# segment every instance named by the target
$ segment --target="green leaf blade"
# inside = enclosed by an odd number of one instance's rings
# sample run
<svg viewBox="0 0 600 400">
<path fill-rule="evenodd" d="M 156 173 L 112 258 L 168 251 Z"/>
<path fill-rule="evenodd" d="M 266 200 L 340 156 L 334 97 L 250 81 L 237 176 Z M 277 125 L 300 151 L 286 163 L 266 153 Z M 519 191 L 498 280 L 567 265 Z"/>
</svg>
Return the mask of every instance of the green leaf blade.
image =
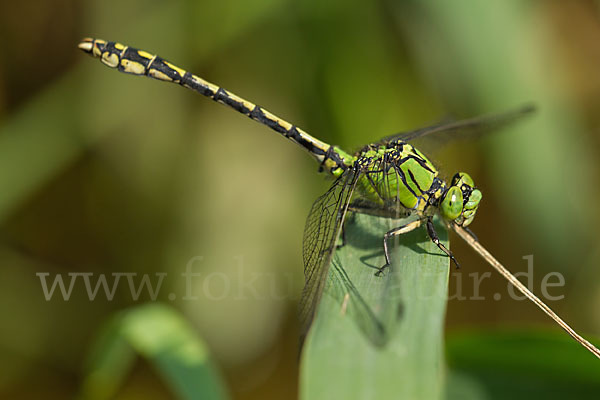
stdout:
<svg viewBox="0 0 600 400">
<path fill-rule="evenodd" d="M 210 361 L 208 348 L 187 323 L 175 310 L 160 304 L 150 304 L 122 312 L 111 321 L 97 341 L 91 356 L 89 371 L 84 382 L 81 397 L 85 399 L 98 399 L 113 398 L 132 366 L 136 353 L 146 358 L 158 371 L 179 399 L 210 399 L 219 400 L 228 398 L 227 392 L 220 376 Z"/>
<path fill-rule="evenodd" d="M 477 382 L 490 399 L 538 398 L 553 399 L 576 398 L 595 398 L 600 390 L 600 370 L 597 366 L 597 359 L 590 354 L 582 350 L 580 346 L 561 331 L 552 331 L 540 329 L 520 329 L 476 330 L 456 332 L 448 336 L 447 351 L 450 368 L 454 373 Z"/>
<path fill-rule="evenodd" d="M 336 252 L 330 271 L 329 280 L 303 351 L 301 370 L 301 399 L 345 398 L 350 399 L 390 399 L 421 398 L 434 399 L 443 397 L 445 372 L 443 345 L 443 333 L 447 294 L 449 261 L 430 240 L 423 227 L 401 236 L 392 253 L 392 265 L 383 278 L 374 276 L 376 269 L 384 264 L 382 247 L 383 233 L 408 221 L 388 220 L 356 214 L 346 225 L 346 244 Z M 444 229 L 438 225 L 437 229 L 446 245 L 447 241 Z M 352 294 L 354 289 L 360 295 Z"/>
</svg>

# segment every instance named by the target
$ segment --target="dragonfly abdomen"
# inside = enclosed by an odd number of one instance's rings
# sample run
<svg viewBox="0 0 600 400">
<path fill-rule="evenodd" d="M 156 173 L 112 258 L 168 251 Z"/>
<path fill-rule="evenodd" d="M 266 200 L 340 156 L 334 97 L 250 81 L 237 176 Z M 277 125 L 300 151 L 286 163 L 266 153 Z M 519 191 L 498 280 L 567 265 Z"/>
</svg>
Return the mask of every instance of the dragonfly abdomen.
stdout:
<svg viewBox="0 0 600 400">
<path fill-rule="evenodd" d="M 148 76 L 158 80 L 175 83 L 195 91 L 217 102 L 227 106 L 268 127 L 307 150 L 321 165 L 325 170 L 335 176 L 339 176 L 344 169 L 352 163 L 353 158 L 343 151 L 313 137 L 301 129 L 269 112 L 261 107 L 199 77 L 177 66 L 158 56 L 115 42 L 109 42 L 98 39 L 86 38 L 79 44 L 79 48 L 89 54 L 100 59 L 105 64 L 122 72 L 135 75 Z"/>
</svg>

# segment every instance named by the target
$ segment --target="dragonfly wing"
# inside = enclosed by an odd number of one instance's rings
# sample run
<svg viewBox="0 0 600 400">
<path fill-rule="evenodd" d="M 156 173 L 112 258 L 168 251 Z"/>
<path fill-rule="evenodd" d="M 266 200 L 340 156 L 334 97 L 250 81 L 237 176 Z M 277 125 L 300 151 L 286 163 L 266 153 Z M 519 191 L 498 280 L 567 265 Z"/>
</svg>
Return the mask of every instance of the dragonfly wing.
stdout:
<svg viewBox="0 0 600 400">
<path fill-rule="evenodd" d="M 358 179 L 362 171 L 358 168 L 350 168 L 332 184 L 329 190 L 315 201 L 308 216 L 303 237 L 303 253 L 305 284 L 300 303 L 300 316 L 302 327 L 302 339 L 306 335 L 314 318 L 316 308 L 320 300 L 328 275 L 329 269 L 338 238 Z"/>
<path fill-rule="evenodd" d="M 407 142 L 415 139 L 434 134 L 438 136 L 442 134 L 448 134 L 453 135 L 457 134 L 464 135 L 479 135 L 505 126 L 527 115 L 531 114 L 535 111 L 535 107 L 531 105 L 527 105 L 517 109 L 503 113 L 483 115 L 483 116 L 457 121 L 446 121 L 423 128 L 407 132 L 400 133 L 383 138 L 378 144 L 387 144 L 394 141 L 403 141 Z"/>
</svg>

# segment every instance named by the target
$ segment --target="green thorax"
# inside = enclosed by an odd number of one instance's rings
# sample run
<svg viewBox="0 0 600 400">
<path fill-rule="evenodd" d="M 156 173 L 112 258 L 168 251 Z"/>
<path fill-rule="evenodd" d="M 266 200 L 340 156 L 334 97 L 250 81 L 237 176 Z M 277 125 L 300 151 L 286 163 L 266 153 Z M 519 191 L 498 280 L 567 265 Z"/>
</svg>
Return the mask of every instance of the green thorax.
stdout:
<svg viewBox="0 0 600 400">
<path fill-rule="evenodd" d="M 398 141 L 384 145 L 369 145 L 356 154 L 357 162 L 362 162 L 366 167 L 357 184 L 358 194 L 366 200 L 386 209 L 395 210 L 400 214 L 412 213 L 423 214 L 429 213 L 429 206 L 435 206 L 445 190 L 445 184 L 438 177 L 438 172 L 434 165 L 419 151 L 411 145 L 402 141 Z"/>
</svg>

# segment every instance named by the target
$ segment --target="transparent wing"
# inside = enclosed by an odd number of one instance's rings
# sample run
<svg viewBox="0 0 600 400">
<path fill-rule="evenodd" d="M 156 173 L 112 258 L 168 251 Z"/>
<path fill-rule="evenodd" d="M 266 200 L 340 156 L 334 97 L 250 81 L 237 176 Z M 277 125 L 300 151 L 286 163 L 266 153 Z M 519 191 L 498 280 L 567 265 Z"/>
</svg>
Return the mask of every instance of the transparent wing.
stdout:
<svg viewBox="0 0 600 400">
<path fill-rule="evenodd" d="M 315 201 L 308 216 L 303 239 L 303 253 L 305 284 L 301 299 L 299 312 L 302 326 L 302 339 L 306 335 L 314 317 L 316 308 L 321 297 L 335 248 L 356 184 L 361 173 L 360 169 L 350 168 L 332 184 L 329 190 Z"/>
<path fill-rule="evenodd" d="M 457 121 L 447 121 L 411 131 L 388 136 L 377 142 L 380 144 L 387 144 L 393 141 L 401 140 L 407 142 L 425 136 L 436 134 L 448 134 L 453 135 L 457 134 L 466 135 L 477 135 L 498 129 L 534 112 L 536 108 L 532 105 L 527 105 L 517 109 L 504 113 L 484 115 L 479 117 Z"/>
</svg>

